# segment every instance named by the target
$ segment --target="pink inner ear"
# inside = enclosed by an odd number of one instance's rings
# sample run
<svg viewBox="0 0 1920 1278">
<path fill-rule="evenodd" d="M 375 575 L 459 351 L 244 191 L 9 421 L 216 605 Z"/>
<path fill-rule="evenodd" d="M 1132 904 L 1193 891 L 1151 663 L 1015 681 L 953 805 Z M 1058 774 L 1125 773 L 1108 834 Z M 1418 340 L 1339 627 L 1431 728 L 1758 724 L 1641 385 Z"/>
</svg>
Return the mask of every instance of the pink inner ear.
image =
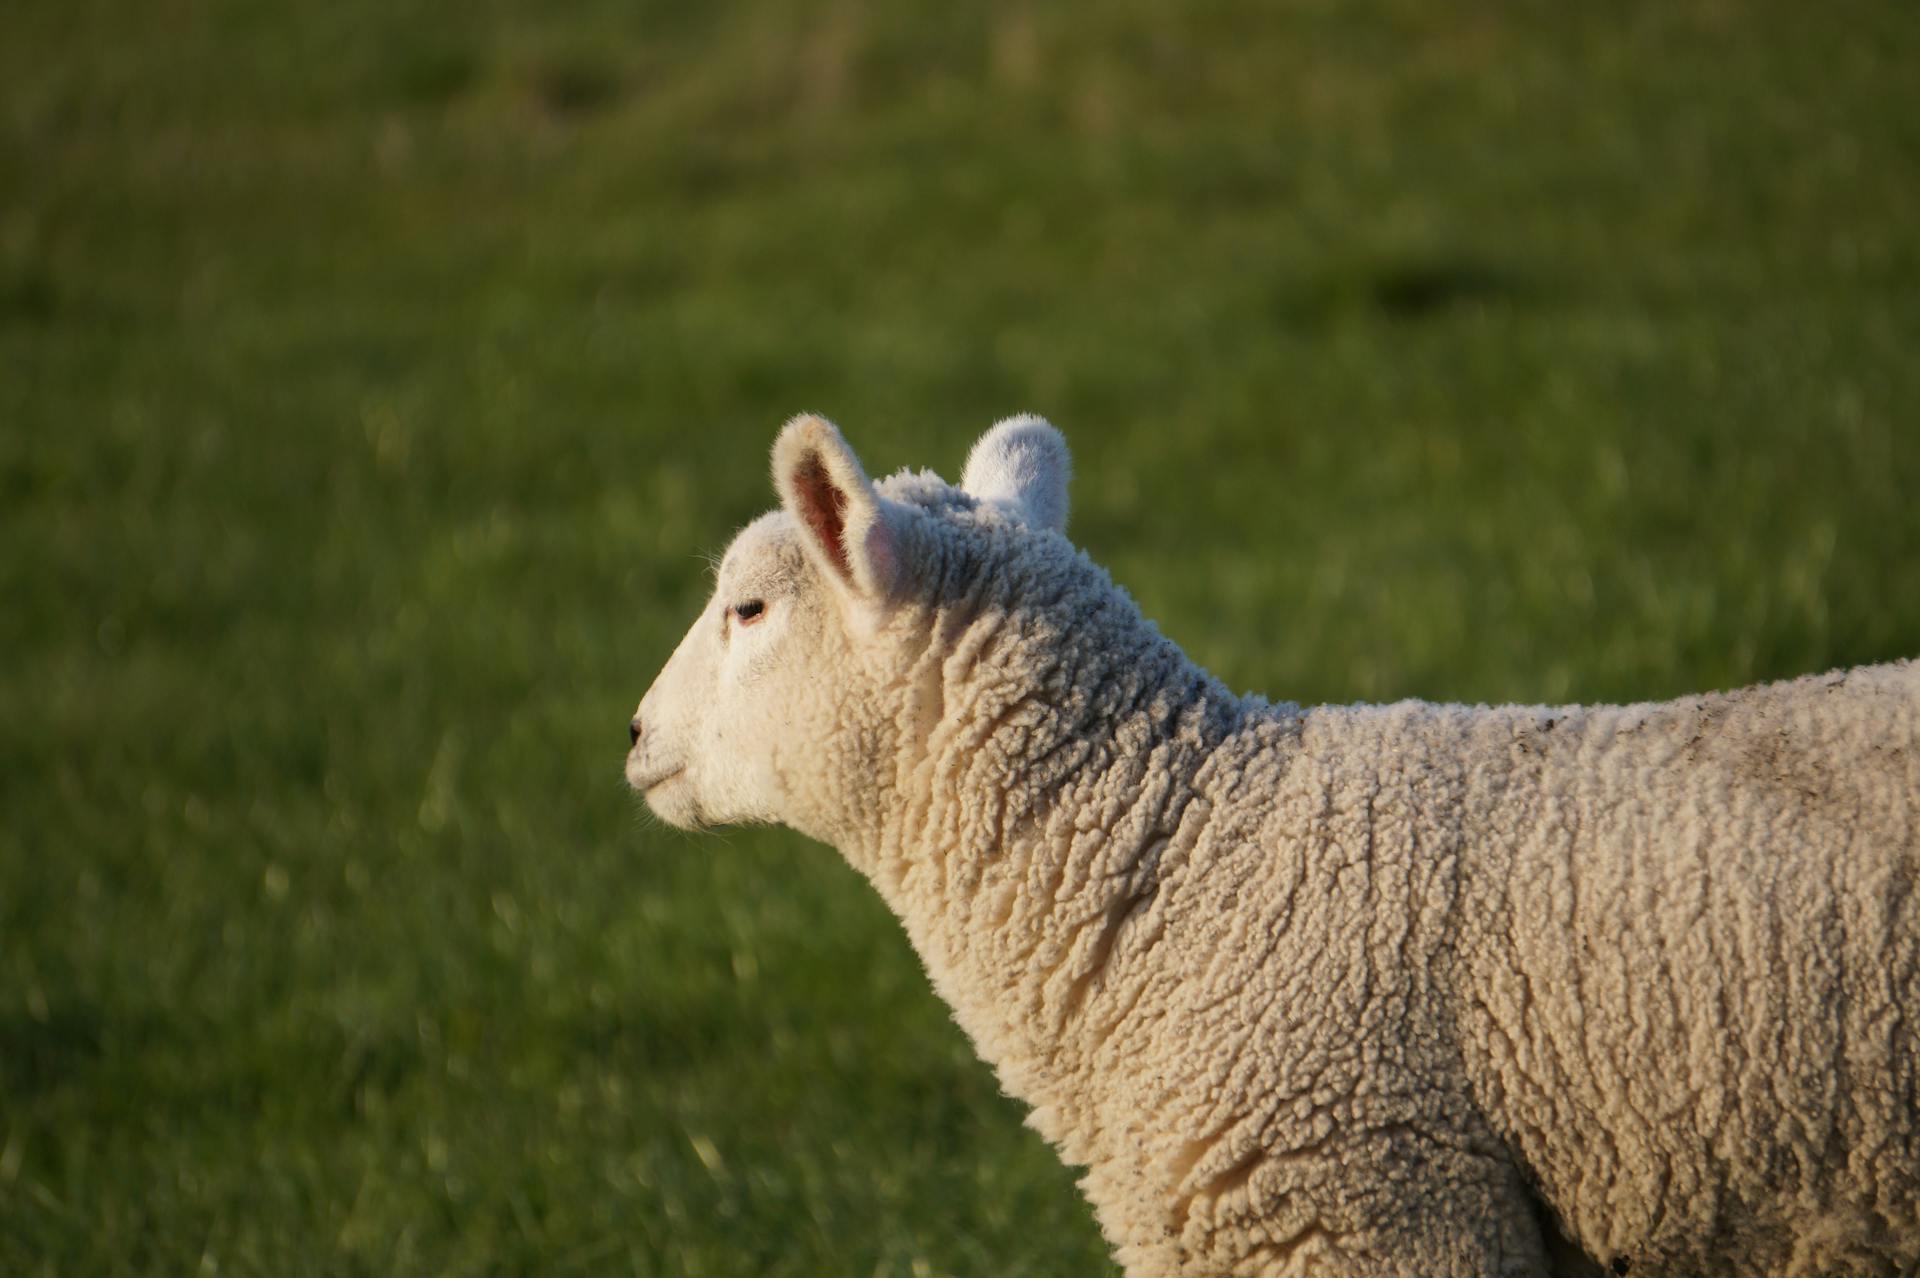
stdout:
<svg viewBox="0 0 1920 1278">
<path fill-rule="evenodd" d="M 809 451 L 793 471 L 793 481 L 799 500 L 800 514 L 816 538 L 825 548 L 838 571 L 851 582 L 851 568 L 844 540 L 844 514 L 848 499 L 845 493 L 833 483 L 819 455 Z"/>
</svg>

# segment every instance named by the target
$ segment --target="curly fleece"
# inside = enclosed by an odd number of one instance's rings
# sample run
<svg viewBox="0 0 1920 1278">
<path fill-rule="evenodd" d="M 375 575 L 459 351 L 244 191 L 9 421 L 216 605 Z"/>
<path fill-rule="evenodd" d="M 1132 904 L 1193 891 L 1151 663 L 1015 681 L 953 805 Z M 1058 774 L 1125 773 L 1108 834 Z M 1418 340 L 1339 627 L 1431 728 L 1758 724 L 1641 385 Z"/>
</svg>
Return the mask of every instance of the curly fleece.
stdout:
<svg viewBox="0 0 1920 1278">
<path fill-rule="evenodd" d="M 1607 1268 L 1637 1274 L 1909 1274 L 1920 1271 L 1920 1057 L 1912 1018 L 1920 1012 L 1920 666 L 1898 663 L 1659 704 L 1602 707 L 1302 706 L 1235 696 L 1158 632 L 1123 591 L 1051 526 L 922 474 L 882 481 L 871 494 L 904 569 L 883 623 L 845 643 L 885 646 L 888 659 L 838 664 L 879 671 L 833 718 L 863 744 L 821 742 L 814 767 L 863 758 L 874 777 L 836 780 L 847 810 L 795 823 L 829 834 L 897 912 L 940 994 L 1040 1132 L 1086 1172 L 1082 1186 L 1129 1274 L 1531 1275 Z M 772 540 L 807 542 L 801 520 L 775 516 Z"/>
</svg>

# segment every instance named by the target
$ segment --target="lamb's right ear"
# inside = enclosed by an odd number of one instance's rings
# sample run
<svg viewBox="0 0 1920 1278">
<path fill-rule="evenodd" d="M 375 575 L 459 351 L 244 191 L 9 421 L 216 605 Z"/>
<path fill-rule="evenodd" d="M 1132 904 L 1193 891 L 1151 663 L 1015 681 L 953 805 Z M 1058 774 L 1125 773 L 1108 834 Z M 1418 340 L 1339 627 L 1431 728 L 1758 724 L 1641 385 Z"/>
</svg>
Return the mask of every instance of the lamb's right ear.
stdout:
<svg viewBox="0 0 1920 1278">
<path fill-rule="evenodd" d="M 884 506 L 859 461 L 836 427 L 822 417 L 805 413 L 786 423 L 775 443 L 772 455 L 775 486 L 783 505 L 801 529 L 806 550 L 830 580 L 856 596 L 872 601 L 884 600 L 893 590 L 898 574 L 897 535 L 888 522 Z"/>
<path fill-rule="evenodd" d="M 971 450 L 964 468 L 961 488 L 978 499 L 996 504 L 1018 515 L 1031 527 L 1063 531 L 1067 521 L 1071 460 L 1066 442 L 1058 430 L 1039 417 L 1024 415 L 1001 421 L 986 432 Z"/>
</svg>

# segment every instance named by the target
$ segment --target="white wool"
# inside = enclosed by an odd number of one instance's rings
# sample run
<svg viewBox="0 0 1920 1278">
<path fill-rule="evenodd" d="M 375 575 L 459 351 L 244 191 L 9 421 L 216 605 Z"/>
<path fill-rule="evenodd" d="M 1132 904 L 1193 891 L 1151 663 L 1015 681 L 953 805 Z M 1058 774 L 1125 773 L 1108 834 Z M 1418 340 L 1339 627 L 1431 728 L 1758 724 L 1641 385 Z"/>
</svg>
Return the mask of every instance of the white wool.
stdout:
<svg viewBox="0 0 1920 1278">
<path fill-rule="evenodd" d="M 626 775 L 664 819 L 683 826 L 779 821 L 836 846 L 888 900 L 962 1027 L 1071 1163 L 1129 1274 L 1475 1275 L 1616 1272 L 1822 1275 L 1915 1273 L 1920 1258 L 1920 892 L 1920 668 L 1906 662 L 1661 704 L 1619 707 L 1301 706 L 1238 698 L 1193 664 L 1065 537 L 1067 449 L 1055 430 L 1032 417 L 1001 424 L 976 446 L 958 490 L 923 472 L 872 483 L 831 424 L 797 418 L 774 448 L 781 508 L 742 531 L 720 567 L 715 596 L 641 704 Z"/>
</svg>

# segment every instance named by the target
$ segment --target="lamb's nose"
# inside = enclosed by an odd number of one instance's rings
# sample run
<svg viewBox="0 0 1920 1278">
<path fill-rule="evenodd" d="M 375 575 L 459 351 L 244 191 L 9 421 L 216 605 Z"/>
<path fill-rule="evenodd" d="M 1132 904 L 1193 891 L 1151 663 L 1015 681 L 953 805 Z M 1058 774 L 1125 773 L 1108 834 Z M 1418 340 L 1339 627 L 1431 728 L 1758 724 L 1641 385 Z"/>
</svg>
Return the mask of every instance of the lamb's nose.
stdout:
<svg viewBox="0 0 1920 1278">
<path fill-rule="evenodd" d="M 641 720 L 636 716 L 630 722 L 630 748 L 637 745 L 642 733 Z"/>
</svg>

